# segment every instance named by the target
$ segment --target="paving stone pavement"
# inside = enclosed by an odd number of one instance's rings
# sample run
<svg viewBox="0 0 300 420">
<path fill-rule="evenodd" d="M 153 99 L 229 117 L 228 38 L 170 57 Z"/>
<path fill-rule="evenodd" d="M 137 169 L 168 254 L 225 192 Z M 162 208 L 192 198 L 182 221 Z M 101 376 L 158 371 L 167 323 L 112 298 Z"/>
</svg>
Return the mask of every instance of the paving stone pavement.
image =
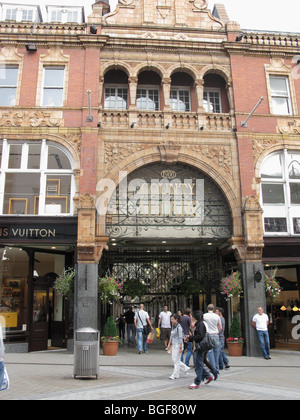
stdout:
<svg viewBox="0 0 300 420">
<path fill-rule="evenodd" d="M 189 390 L 188 385 L 193 382 L 194 375 L 193 366 L 188 376 L 173 381 L 169 379 L 173 367 L 170 355 L 161 349 L 153 349 L 147 354 L 138 355 L 135 349 L 125 347 L 118 349 L 118 355 L 114 357 L 100 356 L 99 379 L 73 379 L 73 355 L 65 350 L 38 352 L 23 354 L 6 354 L 5 361 L 10 380 L 10 390 L 0 393 L 0 400 L 91 400 L 125 402 L 130 400 L 151 402 L 158 401 L 243 400 L 300 400 L 300 352 L 292 352 L 272 351 L 272 359 L 267 361 L 262 358 L 230 358 L 231 368 L 220 372 L 219 378 L 208 385 L 202 385 L 196 390 Z"/>
</svg>

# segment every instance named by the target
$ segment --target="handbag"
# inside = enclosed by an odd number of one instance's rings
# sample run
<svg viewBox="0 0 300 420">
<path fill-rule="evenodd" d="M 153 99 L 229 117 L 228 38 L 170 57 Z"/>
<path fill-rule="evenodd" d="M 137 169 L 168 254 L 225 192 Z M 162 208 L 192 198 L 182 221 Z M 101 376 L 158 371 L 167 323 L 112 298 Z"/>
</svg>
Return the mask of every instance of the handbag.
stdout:
<svg viewBox="0 0 300 420">
<path fill-rule="evenodd" d="M 142 325 L 143 325 L 143 329 L 143 335 L 148 336 L 148 335 L 152 330 L 149 324 L 148 323 L 147 321 L 146 325 L 144 325 L 143 324 L 139 314 L 139 313 L 138 311 L 138 316 Z"/>
<path fill-rule="evenodd" d="M 147 340 L 146 338 L 146 342 L 149 344 L 152 344 L 155 336 L 155 334 L 151 332 L 148 334 Z"/>
<path fill-rule="evenodd" d="M 6 368 L 5 366 L 4 371 L 4 376 L 2 385 L 0 389 L 0 391 L 4 391 L 9 389 L 9 379 Z"/>
<path fill-rule="evenodd" d="M 196 344 L 196 350 L 200 352 L 206 352 L 214 348 L 215 346 L 215 345 L 210 336 L 208 332 L 206 332 L 205 336 L 201 342 L 195 342 Z"/>
</svg>

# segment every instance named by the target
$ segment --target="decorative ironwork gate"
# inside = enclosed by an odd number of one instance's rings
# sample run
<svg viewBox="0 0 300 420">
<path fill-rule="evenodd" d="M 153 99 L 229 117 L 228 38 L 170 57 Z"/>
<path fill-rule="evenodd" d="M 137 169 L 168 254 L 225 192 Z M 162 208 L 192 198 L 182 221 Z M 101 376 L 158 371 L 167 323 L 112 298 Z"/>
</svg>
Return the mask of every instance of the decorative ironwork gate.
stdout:
<svg viewBox="0 0 300 420">
<path fill-rule="evenodd" d="M 231 236 L 232 226 L 231 213 L 227 201 L 222 192 L 213 180 L 202 172 L 184 164 L 177 164 L 169 166 L 159 163 L 147 165 L 133 172 L 119 184 L 110 202 L 106 219 L 106 233 L 111 238 L 119 239 L 126 238 L 130 239 L 137 238 L 203 238 L 207 239 L 212 238 L 226 239 Z"/>
</svg>

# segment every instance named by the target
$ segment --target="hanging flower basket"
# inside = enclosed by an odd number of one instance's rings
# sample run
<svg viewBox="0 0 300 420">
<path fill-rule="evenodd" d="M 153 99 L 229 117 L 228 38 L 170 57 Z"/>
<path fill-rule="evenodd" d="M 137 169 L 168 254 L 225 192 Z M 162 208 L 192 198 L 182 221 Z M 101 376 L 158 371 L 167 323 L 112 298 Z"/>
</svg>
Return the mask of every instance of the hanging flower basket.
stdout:
<svg viewBox="0 0 300 420">
<path fill-rule="evenodd" d="M 222 279 L 220 291 L 225 296 L 225 300 L 229 300 L 233 298 L 239 298 L 241 295 L 243 291 L 242 286 L 242 282 L 240 278 L 241 274 L 239 271 L 237 271 L 226 277 L 227 278 Z"/>
<path fill-rule="evenodd" d="M 278 297 L 281 292 L 281 288 L 279 283 L 276 279 L 277 268 L 270 270 L 269 274 L 265 274 L 265 287 L 266 297 L 271 299 L 271 303 L 273 303 L 276 297 Z"/>
<path fill-rule="evenodd" d="M 110 303 L 114 300 L 119 300 L 123 291 L 123 285 L 121 281 L 113 277 L 106 276 L 106 277 L 99 278 L 98 283 L 98 293 L 100 294 L 100 298 L 103 303 Z"/>
<path fill-rule="evenodd" d="M 53 287 L 56 291 L 58 295 L 60 295 L 69 300 L 73 299 L 74 293 L 74 285 L 75 269 L 69 267 L 68 269 L 64 270 L 64 271 L 56 280 L 53 285 Z"/>
</svg>

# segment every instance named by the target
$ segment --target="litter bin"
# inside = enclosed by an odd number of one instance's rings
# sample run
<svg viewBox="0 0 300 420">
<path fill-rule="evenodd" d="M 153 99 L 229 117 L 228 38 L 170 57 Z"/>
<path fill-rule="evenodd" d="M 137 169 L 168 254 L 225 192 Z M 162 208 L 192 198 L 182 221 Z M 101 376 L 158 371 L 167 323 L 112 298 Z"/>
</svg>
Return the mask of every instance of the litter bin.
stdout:
<svg viewBox="0 0 300 420">
<path fill-rule="evenodd" d="M 82 328 L 75 331 L 74 352 L 74 367 L 73 374 L 74 378 L 79 377 L 91 377 L 96 376 L 96 380 L 98 378 L 99 370 L 99 341 L 100 331 L 90 328 Z"/>
</svg>

